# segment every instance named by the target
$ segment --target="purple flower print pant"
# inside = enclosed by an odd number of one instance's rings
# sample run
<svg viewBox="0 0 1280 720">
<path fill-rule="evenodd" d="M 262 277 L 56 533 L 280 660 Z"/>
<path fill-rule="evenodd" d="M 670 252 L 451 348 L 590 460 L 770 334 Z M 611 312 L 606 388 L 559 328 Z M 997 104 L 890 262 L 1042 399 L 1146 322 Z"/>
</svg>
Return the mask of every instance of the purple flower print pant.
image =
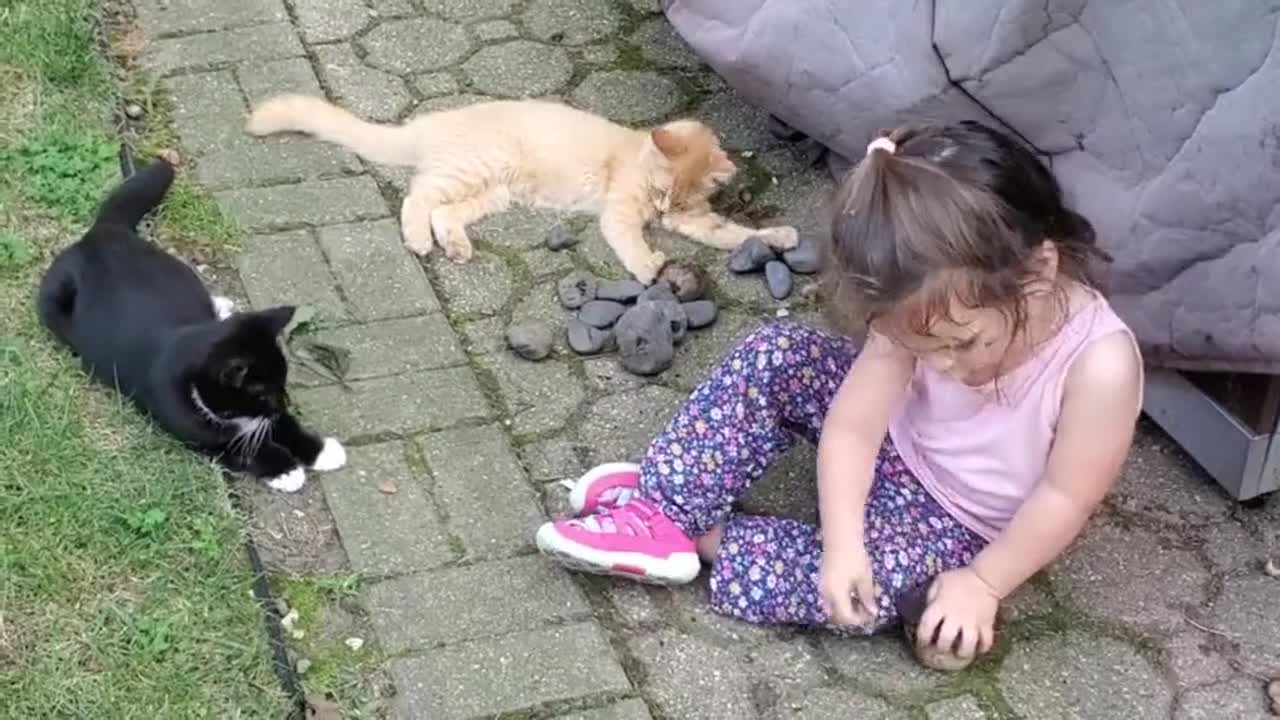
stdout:
<svg viewBox="0 0 1280 720">
<path fill-rule="evenodd" d="M 818 527 L 791 519 L 731 513 L 731 506 L 800 435 L 816 444 L 826 412 L 857 353 L 849 340 L 790 322 L 767 325 L 748 336 L 697 389 L 648 449 L 642 465 L 641 492 L 692 538 L 723 524 L 723 540 L 710 572 L 710 597 L 714 611 L 758 624 L 830 625 L 820 601 L 821 542 Z M 865 539 L 877 591 L 878 618 L 866 626 L 833 628 L 847 634 L 869 634 L 898 621 L 895 603 L 902 593 L 942 572 L 969 564 L 986 541 L 951 517 L 919 484 L 887 439 L 878 456 L 866 510 Z"/>
</svg>

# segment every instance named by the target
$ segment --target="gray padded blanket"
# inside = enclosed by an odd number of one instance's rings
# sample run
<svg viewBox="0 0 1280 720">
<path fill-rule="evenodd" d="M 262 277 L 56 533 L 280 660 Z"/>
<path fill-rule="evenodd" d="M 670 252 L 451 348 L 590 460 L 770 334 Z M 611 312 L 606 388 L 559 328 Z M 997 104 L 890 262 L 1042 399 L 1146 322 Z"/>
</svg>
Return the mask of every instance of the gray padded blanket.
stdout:
<svg viewBox="0 0 1280 720">
<path fill-rule="evenodd" d="M 664 10 L 677 31 L 738 93 L 847 158 L 859 158 L 873 132 L 912 119 L 998 118 L 1046 154 L 1076 207 L 1096 224 L 1104 245 L 1116 258 L 1109 281 L 1113 304 L 1135 330 L 1152 364 L 1191 369 L 1280 372 L 1280 53 L 1276 52 L 1280 0 L 663 0 Z"/>
</svg>

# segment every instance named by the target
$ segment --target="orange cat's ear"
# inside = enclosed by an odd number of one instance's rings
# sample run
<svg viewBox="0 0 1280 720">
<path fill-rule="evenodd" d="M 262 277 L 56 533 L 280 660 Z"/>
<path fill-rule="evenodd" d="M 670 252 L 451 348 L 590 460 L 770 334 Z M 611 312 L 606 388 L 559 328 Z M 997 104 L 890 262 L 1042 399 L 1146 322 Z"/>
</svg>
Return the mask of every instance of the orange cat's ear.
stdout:
<svg viewBox="0 0 1280 720">
<path fill-rule="evenodd" d="M 663 126 L 652 129 L 651 138 L 657 148 L 668 158 L 672 158 L 684 153 L 687 148 L 687 144 L 681 135 L 667 126 Z"/>
</svg>

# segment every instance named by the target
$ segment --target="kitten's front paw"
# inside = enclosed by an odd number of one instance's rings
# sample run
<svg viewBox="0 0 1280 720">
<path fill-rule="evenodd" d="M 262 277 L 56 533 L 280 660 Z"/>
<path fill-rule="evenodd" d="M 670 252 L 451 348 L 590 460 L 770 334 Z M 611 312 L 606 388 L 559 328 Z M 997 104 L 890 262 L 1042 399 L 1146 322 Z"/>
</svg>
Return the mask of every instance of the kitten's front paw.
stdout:
<svg viewBox="0 0 1280 720">
<path fill-rule="evenodd" d="M 311 466 L 314 471 L 329 471 L 339 469 L 347 463 L 347 453 L 339 441 L 333 438 L 325 438 L 322 449 Z"/>
<path fill-rule="evenodd" d="M 787 226 L 779 226 L 762 229 L 756 234 L 768 245 L 774 248 L 784 250 L 791 249 L 797 246 L 799 239 L 798 232 L 795 227 Z"/>
<path fill-rule="evenodd" d="M 474 253 L 471 242 L 465 228 L 451 223 L 445 208 L 437 208 L 431 212 L 430 225 L 435 238 L 444 249 L 447 258 L 457 263 L 465 263 L 469 261 Z"/>
<path fill-rule="evenodd" d="M 214 311 L 219 320 L 225 320 L 233 314 L 235 309 L 234 302 L 228 298 L 221 296 L 214 296 L 212 299 Z"/>
<path fill-rule="evenodd" d="M 431 224 L 429 218 L 415 216 L 405 211 L 402 215 L 401 221 L 404 244 L 410 251 L 420 256 L 426 256 L 433 250 L 434 242 Z"/>
<path fill-rule="evenodd" d="M 296 492 L 302 488 L 305 483 L 306 478 L 304 468 L 298 467 L 294 469 L 267 481 L 268 486 L 275 490 L 288 493 Z"/>
<path fill-rule="evenodd" d="M 646 286 L 652 285 L 669 260 L 662 251 L 654 251 L 634 267 L 628 268 L 637 281 Z"/>
</svg>

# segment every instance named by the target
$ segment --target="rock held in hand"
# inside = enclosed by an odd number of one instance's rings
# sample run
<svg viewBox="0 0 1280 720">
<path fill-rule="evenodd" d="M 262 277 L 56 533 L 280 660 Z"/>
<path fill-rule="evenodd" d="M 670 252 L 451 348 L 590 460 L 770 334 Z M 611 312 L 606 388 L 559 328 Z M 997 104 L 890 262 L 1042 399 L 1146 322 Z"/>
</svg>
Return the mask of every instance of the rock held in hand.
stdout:
<svg viewBox="0 0 1280 720">
<path fill-rule="evenodd" d="M 682 304 L 686 315 L 689 329 L 699 329 L 709 326 L 714 323 L 718 316 L 718 306 L 713 300 L 698 300 Z"/>
<path fill-rule="evenodd" d="M 583 355 L 594 355 L 610 349 L 614 340 L 612 331 L 592 327 L 576 319 L 570 319 L 567 323 L 567 341 L 570 348 L 576 353 Z"/>
<path fill-rule="evenodd" d="M 637 299 L 645 291 L 645 286 L 635 280 L 603 280 L 598 285 L 596 295 L 597 299 L 624 303 L 628 303 Z"/>
<path fill-rule="evenodd" d="M 674 357 L 674 344 L 669 320 L 660 310 L 650 303 L 640 303 L 628 310 L 618 321 L 614 329 L 621 365 L 631 373 L 644 376 L 655 375 L 669 369 Z"/>
<path fill-rule="evenodd" d="M 776 259 L 776 252 L 758 236 L 752 236 L 730 254 L 727 264 L 730 271 L 740 274 L 756 272 L 764 268 L 767 263 Z"/>
<path fill-rule="evenodd" d="M 587 325 L 597 328 L 607 328 L 614 324 L 627 309 L 623 304 L 604 300 L 592 300 L 582 306 L 578 314 L 578 319 Z"/>
<path fill-rule="evenodd" d="M 507 336 L 507 343 L 515 353 L 522 358 L 534 361 L 545 359 L 550 353 L 553 341 L 553 334 L 551 328 L 545 323 L 534 321 L 513 323 L 508 329 Z"/>
<path fill-rule="evenodd" d="M 767 288 L 774 299 L 781 300 L 786 298 L 791 294 L 794 284 L 792 273 L 783 262 L 775 260 L 769 262 L 765 267 L 765 280 Z"/>
<path fill-rule="evenodd" d="M 576 245 L 579 240 L 570 231 L 561 224 L 557 223 L 548 231 L 545 240 L 545 244 L 547 248 L 553 251 L 560 251 Z"/>
<path fill-rule="evenodd" d="M 578 309 L 591 300 L 596 299 L 598 292 L 598 284 L 596 278 L 589 274 L 581 271 L 575 271 L 561 279 L 557 285 L 557 293 L 560 303 L 567 309 Z"/>
<path fill-rule="evenodd" d="M 659 274 L 658 281 L 664 281 L 670 287 L 676 299 L 681 302 L 688 302 L 700 299 L 704 295 L 705 282 L 701 272 L 697 267 L 674 261 L 668 263 Z"/>
<path fill-rule="evenodd" d="M 812 274 L 818 271 L 821 259 L 818 245 L 812 238 L 802 237 L 796 247 L 787 250 L 782 253 L 782 259 L 792 272 L 803 274 Z"/>
</svg>

